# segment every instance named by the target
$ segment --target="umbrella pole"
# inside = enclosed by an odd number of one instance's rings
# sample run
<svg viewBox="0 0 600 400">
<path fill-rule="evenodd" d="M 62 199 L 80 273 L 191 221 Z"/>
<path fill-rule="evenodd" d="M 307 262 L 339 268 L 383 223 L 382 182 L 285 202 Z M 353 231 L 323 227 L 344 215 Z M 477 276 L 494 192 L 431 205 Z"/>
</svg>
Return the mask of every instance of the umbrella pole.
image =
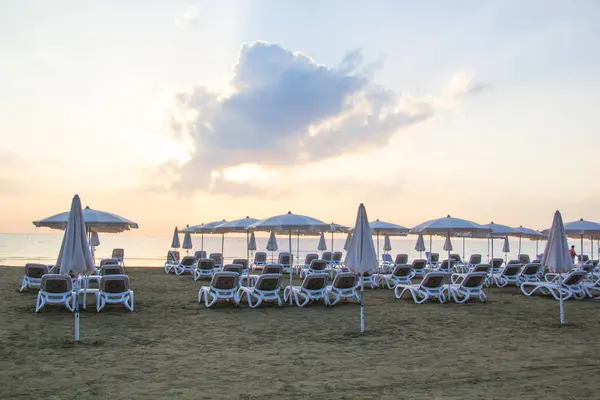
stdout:
<svg viewBox="0 0 600 400">
<path fill-rule="evenodd" d="M 583 235 L 580 235 L 580 245 L 581 249 L 579 257 L 579 264 L 582 264 L 583 254 L 584 254 L 583 243 Z"/>
<path fill-rule="evenodd" d="M 429 252 L 430 256 L 429 257 L 428 263 L 431 264 L 432 245 L 432 236 L 430 233 L 430 243 Z M 431 268 L 431 265 L 430 266 Z"/>
<path fill-rule="evenodd" d="M 538 255 L 538 253 L 539 249 L 538 251 L 539 240 L 536 240 L 536 259 Z"/>
<path fill-rule="evenodd" d="M 379 266 L 380 261 L 378 260 L 380 260 L 379 255 L 379 231 L 377 231 L 377 265 Z M 379 271 L 379 268 L 378 269 Z"/>
<path fill-rule="evenodd" d="M 297 254 L 296 263 L 299 264 L 299 259 L 300 261 L 299 254 L 299 232 L 300 232 L 298 229 L 297 234 L 297 252 L 296 252 Z"/>
<path fill-rule="evenodd" d="M 522 236 L 523 235 L 519 236 L 519 246 L 518 257 L 521 253 L 521 248 Z"/>
<path fill-rule="evenodd" d="M 292 232 L 293 231 L 289 230 L 289 245 L 290 265 L 290 305 L 292 305 L 292 291 L 293 287 L 292 274 L 292 263 L 293 265 L 292 258 Z"/>
<path fill-rule="evenodd" d="M 224 232 L 222 235 L 221 252 L 222 264 L 222 268 L 226 263 L 225 264 L 224 249 Z"/>
<path fill-rule="evenodd" d="M 594 257 L 593 246 L 593 239 L 594 238 L 590 237 L 590 250 L 591 254 L 590 258 L 593 262 Z"/>
<path fill-rule="evenodd" d="M 451 251 L 449 246 L 447 253 L 448 251 L 448 259 L 447 257 L 448 263 L 448 300 L 450 299 L 450 288 L 452 272 L 451 255 Z M 448 241 L 450 241 L 450 231 L 449 233 L 448 231 L 447 236 Z M 451 303 L 450 302 L 450 301 L 447 302 Z"/>
<path fill-rule="evenodd" d="M 562 280 L 563 282 L 562 274 L 559 274 L 559 289 L 560 317 L 561 325 L 565 325 L 564 310 L 563 300 L 562 291 Z"/>
<path fill-rule="evenodd" d="M 462 255 L 463 263 L 465 259 L 465 239 L 463 236 L 462 242 L 463 241 Z"/>
<path fill-rule="evenodd" d="M 247 266 L 248 268 L 247 273 L 249 276 L 250 272 L 250 258 L 249 241 L 249 232 L 247 229 L 247 238 L 246 242 L 247 246 Z M 249 286 L 248 282 L 250 281 L 246 281 Z M 242 272 L 243 274 L 243 271 Z"/>
<path fill-rule="evenodd" d="M 361 273 L 361 334 L 364 333 L 365 327 L 365 320 L 364 299 L 364 273 Z"/>
<path fill-rule="evenodd" d="M 80 280 L 78 278 L 75 283 L 75 294 L 73 302 L 74 307 L 75 311 L 74 316 L 74 334 L 75 342 L 78 343 L 80 342 L 80 319 L 78 299 L 79 295 L 79 284 Z"/>
<path fill-rule="evenodd" d="M 201 233 L 201 250 L 204 250 L 203 237 L 203 233 Z"/>
<path fill-rule="evenodd" d="M 332 230 L 331 235 L 331 244 L 332 260 L 333 260 L 334 244 L 334 233 Z"/>
</svg>

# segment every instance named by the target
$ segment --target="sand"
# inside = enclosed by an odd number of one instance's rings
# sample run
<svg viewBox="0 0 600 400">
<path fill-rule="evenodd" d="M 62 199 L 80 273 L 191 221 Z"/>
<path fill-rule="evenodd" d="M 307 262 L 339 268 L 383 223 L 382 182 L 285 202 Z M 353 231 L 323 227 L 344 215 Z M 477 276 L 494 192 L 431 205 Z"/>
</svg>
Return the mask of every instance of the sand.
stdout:
<svg viewBox="0 0 600 400">
<path fill-rule="evenodd" d="M 431 303 L 418 306 L 409 301 L 395 300 L 391 290 L 366 290 L 366 335 L 359 335 L 359 307 L 353 303 L 328 308 L 315 304 L 306 308 L 266 306 L 256 310 L 224 304 L 206 310 L 197 303 L 197 293 L 203 282 L 194 282 L 190 276 L 167 276 L 159 269 L 127 267 L 136 296 L 135 312 L 131 313 L 115 305 L 97 314 L 92 306 L 81 313 L 81 345 L 75 345 L 72 338 L 73 314 L 50 306 L 38 314 L 34 312 L 36 291 L 18 293 L 22 268 L 0 268 L 0 399 L 91 399 L 96 398 L 129 399 L 147 398 L 208 399 L 342 399 L 365 398 L 393 399 L 554 398 L 598 398 L 600 391 L 599 352 L 600 302 L 590 300 L 566 302 L 567 327 L 559 326 L 558 302 L 543 297 L 527 298 L 515 288 L 489 289 L 489 302 L 460 305 Z"/>
</svg>

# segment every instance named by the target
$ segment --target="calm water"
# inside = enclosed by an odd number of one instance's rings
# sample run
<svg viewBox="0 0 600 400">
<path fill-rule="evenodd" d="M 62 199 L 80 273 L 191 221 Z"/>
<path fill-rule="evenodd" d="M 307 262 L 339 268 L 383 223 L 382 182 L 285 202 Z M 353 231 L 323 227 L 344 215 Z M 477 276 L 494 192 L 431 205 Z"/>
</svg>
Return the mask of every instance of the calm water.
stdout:
<svg viewBox="0 0 600 400">
<path fill-rule="evenodd" d="M 96 249 L 96 259 L 110 257 L 113 248 L 120 247 L 125 249 L 126 265 L 133 266 L 161 267 L 171 242 L 171 236 L 142 236 L 124 233 L 122 234 L 100 234 L 101 245 Z M 62 238 L 61 233 L 37 233 L 35 234 L 0 234 L 0 265 L 21 266 L 28 262 L 55 263 Z M 225 235 L 224 255 L 227 260 L 235 258 L 246 258 L 246 237 L 239 235 Z M 419 257 L 419 253 L 414 250 L 416 236 L 391 238 L 392 254 L 407 253 L 411 259 Z M 480 253 L 485 257 L 489 254 L 487 240 L 465 240 L 465 254 Z M 299 241 L 300 258 L 303 259 L 307 252 L 317 252 L 318 237 L 301 237 Z M 204 235 L 204 248 L 208 252 L 221 252 L 221 236 Z M 529 254 L 532 258 L 536 253 L 536 245 L 534 241 L 522 240 L 522 252 Z M 509 259 L 516 258 L 518 251 L 518 239 L 511 238 Z M 334 238 L 334 250 L 342 250 L 345 240 L 345 235 L 337 234 Z M 280 251 L 287 251 L 289 246 L 288 237 L 281 235 L 277 237 Z M 256 236 L 258 251 L 264 251 L 268 239 L 267 235 Z M 454 251 L 462 255 L 463 251 L 463 239 L 452 238 Z M 494 243 L 494 255 L 502 257 L 503 239 L 496 239 Z M 432 244 L 434 252 L 444 253 L 442 249 L 444 240 L 434 238 Z M 201 236 L 192 235 L 194 248 L 190 253 L 201 248 Z M 297 254 L 297 237 L 292 237 L 292 251 Z M 588 240 L 584 244 L 584 253 L 589 254 L 591 246 Z M 570 240 L 569 245 L 574 244 L 579 254 L 579 240 Z M 538 253 L 542 252 L 546 242 L 542 241 L 539 246 Z M 327 235 L 327 248 L 331 248 L 331 236 Z M 425 237 L 426 248 L 429 248 L 429 237 Z M 383 247 L 383 237 L 380 237 L 380 246 Z M 179 238 L 183 241 L 183 235 Z"/>
</svg>

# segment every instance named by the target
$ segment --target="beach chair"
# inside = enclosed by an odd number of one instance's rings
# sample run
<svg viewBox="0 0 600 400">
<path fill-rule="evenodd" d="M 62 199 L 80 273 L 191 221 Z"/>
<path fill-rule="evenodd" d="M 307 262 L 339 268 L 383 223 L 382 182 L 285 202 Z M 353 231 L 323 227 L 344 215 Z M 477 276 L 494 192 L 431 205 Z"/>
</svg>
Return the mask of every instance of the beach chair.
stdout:
<svg viewBox="0 0 600 400">
<path fill-rule="evenodd" d="M 206 258 L 202 259 L 199 259 L 196 264 L 196 268 L 193 272 L 194 281 L 195 280 L 206 277 L 212 278 L 216 271 L 214 259 L 210 258 Z"/>
<path fill-rule="evenodd" d="M 502 270 L 502 265 L 504 264 L 504 260 L 501 258 L 493 258 L 491 261 L 492 272 L 495 273 L 500 273 Z"/>
<path fill-rule="evenodd" d="M 578 258 L 579 264 L 582 264 L 590 260 L 588 255 L 578 255 Z"/>
<path fill-rule="evenodd" d="M 243 271 L 243 267 L 241 264 L 237 264 L 233 263 L 234 264 L 227 264 L 223 266 L 222 271 L 225 272 L 233 272 L 237 273 L 241 278 Z"/>
<path fill-rule="evenodd" d="M 588 273 L 585 278 L 582 282 L 582 286 L 587 296 L 596 299 L 600 299 L 600 280 Z"/>
<path fill-rule="evenodd" d="M 427 261 L 430 267 L 432 268 L 436 268 L 439 262 L 439 253 L 429 253 Z"/>
<path fill-rule="evenodd" d="M 120 248 L 114 248 L 112 252 L 111 258 L 116 259 L 117 259 L 120 264 L 124 267 L 124 249 Z"/>
<path fill-rule="evenodd" d="M 278 256 L 278 264 L 282 265 L 284 269 L 285 273 L 292 273 L 293 265 L 293 255 L 288 252 L 280 252 Z"/>
<path fill-rule="evenodd" d="M 415 275 L 411 264 L 400 264 L 395 266 L 391 274 L 377 274 L 378 286 L 382 286 L 384 283 L 389 289 L 393 289 L 399 284 L 412 284 L 411 280 Z"/>
<path fill-rule="evenodd" d="M 530 263 L 522 266 L 521 271 L 519 275 L 519 285 L 525 282 L 538 282 L 541 280 L 540 277 L 541 264 L 535 263 Z M 509 263 L 508 265 L 516 265 L 521 267 L 521 263 L 513 264 Z"/>
<path fill-rule="evenodd" d="M 343 258 L 343 253 L 340 251 L 335 251 L 333 254 L 333 262 L 332 262 L 334 267 L 340 267 L 343 265 L 342 256 Z"/>
<path fill-rule="evenodd" d="M 100 269 L 100 274 L 101 276 L 112 275 L 123 275 L 125 274 L 124 269 L 121 265 L 117 264 L 104 264 Z"/>
<path fill-rule="evenodd" d="M 451 254 L 450 255 L 450 259 L 454 261 L 455 264 L 463 264 L 463 261 L 461 257 L 458 253 L 453 253 Z"/>
<path fill-rule="evenodd" d="M 179 264 L 180 258 L 180 256 L 179 251 L 170 250 L 172 251 L 168 251 L 167 255 L 167 259 L 164 265 L 164 269 L 167 274 L 173 271 L 174 271 L 174 266 Z"/>
<path fill-rule="evenodd" d="M 524 265 L 527 264 L 531 263 L 531 261 L 529 255 L 525 254 L 519 254 L 518 257 L 519 262 Z"/>
<path fill-rule="evenodd" d="M 328 274 L 324 273 L 319 273 L 317 274 L 313 274 L 306 276 L 300 286 L 286 286 L 284 290 L 284 301 L 288 301 L 291 295 L 295 301 L 295 302 L 298 307 L 303 307 L 310 301 L 318 301 L 322 299 L 325 303 L 325 305 L 329 305 L 329 300 L 326 289 L 328 277 Z"/>
<path fill-rule="evenodd" d="M 209 258 L 214 260 L 214 267 L 215 269 L 219 270 L 222 268 L 223 264 L 223 258 L 221 253 L 211 253 L 209 256 Z"/>
<path fill-rule="evenodd" d="M 452 284 L 446 285 L 448 292 L 448 299 L 452 299 L 457 303 L 464 303 L 473 298 L 478 298 L 482 302 L 486 302 L 487 298 L 483 290 L 483 287 L 487 278 L 488 274 L 484 272 L 469 272 L 464 278 L 460 284 Z"/>
<path fill-rule="evenodd" d="M 100 267 L 102 267 L 105 265 L 119 265 L 120 267 L 120 263 L 118 259 L 112 258 L 105 258 L 100 261 Z"/>
<path fill-rule="evenodd" d="M 194 256 L 196 259 L 200 259 L 207 258 L 207 254 L 205 250 L 197 250 L 199 251 L 195 251 Z"/>
<path fill-rule="evenodd" d="M 400 284 L 395 287 L 395 295 L 396 299 L 401 299 L 405 293 L 409 293 L 415 303 L 420 304 L 430 299 L 434 299 L 443 304 L 446 300 L 443 282 L 447 275 L 446 273 L 440 272 L 432 272 L 427 274 L 419 284 Z"/>
<path fill-rule="evenodd" d="M 447 274 L 452 274 L 454 269 L 454 264 L 453 260 L 444 259 L 442 262 L 436 270 L 436 271 L 441 272 L 443 272 Z"/>
<path fill-rule="evenodd" d="M 427 260 L 423 259 L 414 259 L 412 263 L 412 268 L 414 273 L 414 277 L 418 278 L 422 278 L 426 275 L 426 270 Z"/>
<path fill-rule="evenodd" d="M 512 264 L 504 267 L 500 272 L 492 274 L 492 283 L 498 287 L 505 287 L 512 283 L 519 287 L 521 282 L 520 278 L 521 270 L 522 268 L 520 264 Z"/>
<path fill-rule="evenodd" d="M 378 279 L 379 274 L 377 273 L 366 273 L 363 275 L 359 275 L 359 283 L 363 283 L 361 284 L 366 288 L 368 288 L 375 289 L 379 287 L 379 277 Z"/>
<path fill-rule="evenodd" d="M 263 268 L 260 275 L 248 275 L 248 286 L 255 286 L 258 279 L 261 275 L 269 274 L 277 274 L 282 275 L 284 271 L 283 272 L 283 267 L 279 264 L 266 264 Z"/>
<path fill-rule="evenodd" d="M 47 304 L 53 304 L 64 305 L 71 313 L 74 309 L 74 295 L 73 291 L 72 280 L 69 275 L 55 274 L 46 274 L 42 276 L 40 284 L 40 289 L 37 296 L 36 307 L 36 312 L 38 312 Z"/>
<path fill-rule="evenodd" d="M 521 285 L 521 290 L 526 296 L 530 296 L 537 292 L 546 295 L 551 294 L 556 300 L 560 300 L 561 293 L 563 301 L 572 297 L 576 299 L 582 299 L 587 296 L 587 294 L 582 284 L 585 277 L 586 273 L 582 271 L 572 270 L 564 279 L 560 285 L 558 280 L 551 281 L 523 282 Z"/>
<path fill-rule="evenodd" d="M 379 272 L 382 273 L 388 273 L 390 272 L 390 268 L 394 266 L 394 261 L 389 253 L 384 253 L 381 255 L 382 259 L 382 260 L 379 266 Z"/>
<path fill-rule="evenodd" d="M 299 275 L 300 276 L 304 276 L 304 270 L 306 270 L 310 265 L 313 260 L 319 259 L 319 255 L 316 253 L 308 253 L 307 255 L 306 253 L 304 264 L 298 264 L 295 273 Z"/>
<path fill-rule="evenodd" d="M 476 272 L 481 272 L 486 274 L 486 280 L 485 278 L 486 284 L 491 272 L 491 264 L 479 264 L 472 267 L 465 273 L 453 273 L 451 277 L 451 284 L 460 284 L 466 277 L 469 273 Z"/>
<path fill-rule="evenodd" d="M 173 267 L 176 275 L 181 275 L 187 272 L 193 273 L 196 269 L 197 260 L 195 257 L 191 256 L 184 256 L 181 260 L 179 264 Z"/>
<path fill-rule="evenodd" d="M 359 279 L 358 275 L 352 272 L 340 272 L 335 277 L 331 285 L 326 286 L 326 292 L 329 297 L 329 304 L 334 305 L 343 300 L 352 299 L 360 303 L 360 296 L 357 290 L 359 286 Z"/>
<path fill-rule="evenodd" d="M 264 252 L 256 252 L 254 258 L 254 260 L 253 264 L 255 268 L 261 266 L 259 267 L 264 267 L 267 263 L 267 254 Z"/>
<path fill-rule="evenodd" d="M 326 272 L 325 271 L 328 266 L 328 264 L 325 260 L 319 259 L 313 259 L 310 264 L 307 268 L 301 271 L 301 277 L 304 277 L 313 274 Z"/>
<path fill-rule="evenodd" d="M 106 275 L 101 278 L 99 290 L 96 299 L 96 311 L 99 312 L 108 304 L 122 304 L 127 310 L 132 311 L 134 310 L 134 292 L 130 288 L 130 281 L 128 275 Z"/>
<path fill-rule="evenodd" d="M 25 288 L 31 289 L 32 288 L 40 288 L 42 278 L 44 275 L 49 273 L 49 268 L 46 264 L 28 263 L 25 266 L 25 271 L 22 282 L 20 290 L 21 293 Z"/>
<path fill-rule="evenodd" d="M 322 255 L 321 259 L 326 261 L 329 266 L 333 261 L 333 255 L 331 251 L 324 251 L 322 254 Z"/>
<path fill-rule="evenodd" d="M 282 274 L 278 273 L 264 273 L 264 269 L 266 269 L 270 266 L 268 264 L 263 270 L 263 272 L 258 278 L 255 284 L 250 287 L 245 287 L 241 286 L 238 290 L 238 299 L 240 303 L 244 295 L 246 295 L 248 304 L 250 308 L 256 308 L 264 301 L 275 301 L 280 307 L 282 304 L 281 296 L 280 296 L 282 281 Z M 280 266 L 272 263 L 271 266 Z"/>
<path fill-rule="evenodd" d="M 222 271 L 220 272 L 216 272 L 212 278 L 210 285 L 201 287 L 201 288 L 198 294 L 198 300 L 201 304 L 204 297 L 205 306 L 208 308 L 215 304 L 219 300 L 226 300 L 228 301 L 233 300 L 236 306 L 239 306 L 239 299 L 238 295 L 239 285 L 239 275 L 234 272 L 226 272 Z"/>
<path fill-rule="evenodd" d="M 394 265 L 396 266 L 401 265 L 408 264 L 408 254 L 404 254 L 400 253 L 402 254 L 397 254 L 395 259 L 394 261 Z"/>
</svg>

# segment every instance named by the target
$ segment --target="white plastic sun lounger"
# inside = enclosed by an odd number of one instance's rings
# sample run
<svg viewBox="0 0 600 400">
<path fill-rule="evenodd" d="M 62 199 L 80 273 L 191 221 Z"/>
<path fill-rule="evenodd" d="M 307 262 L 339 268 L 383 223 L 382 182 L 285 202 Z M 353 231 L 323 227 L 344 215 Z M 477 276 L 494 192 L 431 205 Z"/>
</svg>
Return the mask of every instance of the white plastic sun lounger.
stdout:
<svg viewBox="0 0 600 400">
<path fill-rule="evenodd" d="M 27 263 L 25 266 L 25 271 L 20 289 L 21 293 L 25 288 L 31 289 L 32 288 L 40 288 L 42 276 L 49 273 L 49 268 L 46 264 Z"/>
<path fill-rule="evenodd" d="M 134 310 L 134 294 L 130 287 L 130 282 L 127 275 L 106 275 L 101 278 L 99 290 L 95 300 L 97 301 L 96 308 L 97 312 L 99 312 L 108 304 L 122 304 L 127 310 L 132 311 Z"/>
<path fill-rule="evenodd" d="M 384 283 L 389 289 L 393 289 L 399 284 L 412 284 L 411 280 L 415 274 L 413 268 L 411 264 L 400 264 L 395 266 L 395 267 L 391 274 L 377 274 L 378 283 L 380 287 Z"/>
<path fill-rule="evenodd" d="M 208 308 L 215 304 L 219 300 L 234 301 L 236 307 L 239 306 L 239 299 L 238 295 L 239 285 L 239 275 L 235 272 L 216 272 L 212 278 L 210 285 L 201 287 L 198 294 L 198 300 L 200 304 L 204 298 L 205 306 Z"/>
<path fill-rule="evenodd" d="M 582 271 L 571 271 L 560 284 L 558 280 L 552 281 L 524 282 L 521 285 L 521 290 L 526 296 L 530 296 L 538 292 L 545 295 L 551 294 L 554 298 L 559 301 L 561 294 L 564 301 L 572 297 L 576 299 L 583 299 L 587 295 L 582 284 L 585 277 L 586 273 Z"/>
<path fill-rule="evenodd" d="M 67 275 L 57 274 L 46 274 L 42 276 L 40 284 L 40 289 L 38 293 L 36 304 L 36 312 L 38 312 L 47 304 L 64 305 L 71 313 L 74 309 L 74 295 L 71 278 Z"/>
<path fill-rule="evenodd" d="M 343 300 L 352 299 L 360 303 L 360 296 L 357 290 L 359 286 L 359 276 L 352 272 L 340 272 L 335 277 L 331 285 L 326 286 L 327 295 L 329 296 L 329 304 L 334 305 Z"/>
<path fill-rule="evenodd" d="M 263 301 L 275 301 L 280 307 L 282 304 L 281 296 L 282 274 L 274 274 L 264 273 L 259 276 L 254 286 L 248 287 L 241 286 L 238 290 L 238 298 L 240 302 L 246 294 L 246 296 L 249 307 L 254 308 L 258 307 Z"/>
<path fill-rule="evenodd" d="M 484 285 L 488 276 L 487 272 L 469 272 L 464 278 L 460 284 L 452 284 L 446 285 L 448 292 L 448 298 L 453 300 L 457 303 L 464 303 L 473 298 L 477 298 L 482 302 L 486 302 L 487 298 L 483 290 Z"/>
<path fill-rule="evenodd" d="M 412 297 L 415 303 L 421 304 L 430 299 L 434 299 L 443 304 L 446 300 L 443 282 L 447 275 L 446 273 L 440 272 L 431 272 L 423 278 L 420 284 L 400 284 L 395 287 L 395 296 L 397 299 L 401 299 L 405 293 L 409 293 Z"/>
<path fill-rule="evenodd" d="M 329 305 L 329 300 L 326 289 L 326 285 L 328 278 L 328 274 L 324 273 L 318 273 L 316 274 L 309 275 L 304 278 L 301 286 L 287 286 L 284 290 L 284 301 L 288 301 L 291 295 L 295 301 L 295 302 L 298 307 L 303 307 L 308 304 L 311 300 L 317 302 L 322 299 L 325 303 L 326 306 Z"/>
</svg>

